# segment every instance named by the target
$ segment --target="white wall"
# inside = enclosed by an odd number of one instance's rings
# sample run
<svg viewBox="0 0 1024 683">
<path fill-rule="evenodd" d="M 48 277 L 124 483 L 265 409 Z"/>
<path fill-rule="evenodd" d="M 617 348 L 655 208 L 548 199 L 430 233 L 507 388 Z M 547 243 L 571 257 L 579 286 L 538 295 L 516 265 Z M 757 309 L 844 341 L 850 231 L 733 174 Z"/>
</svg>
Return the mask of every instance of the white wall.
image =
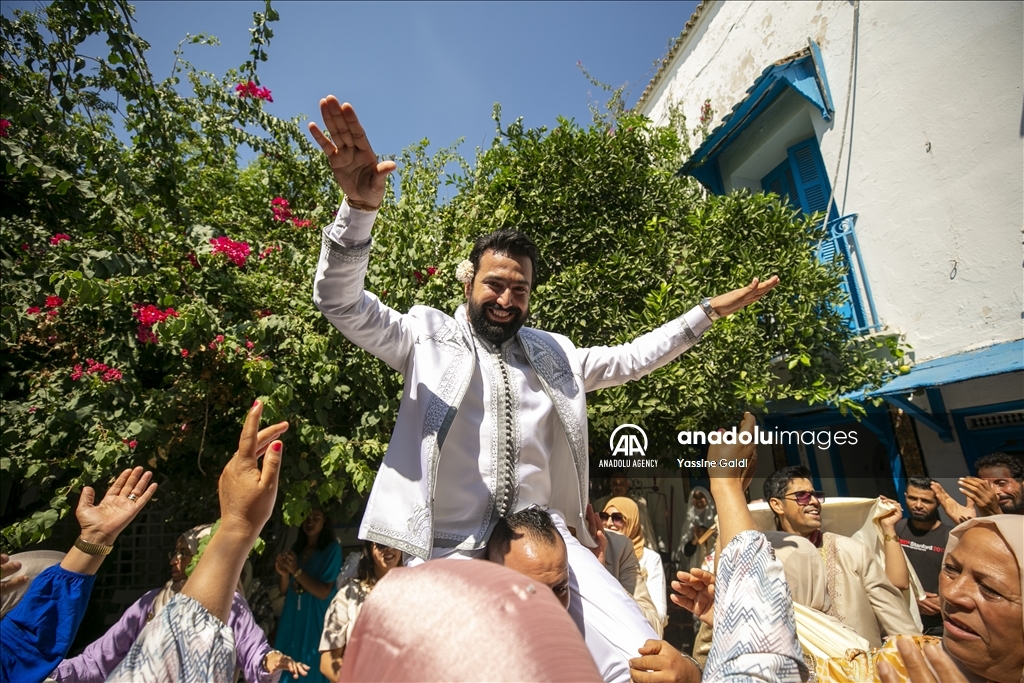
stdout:
<svg viewBox="0 0 1024 683">
<path fill-rule="evenodd" d="M 855 6 L 846 0 L 823 2 L 742 2 L 710 3 L 639 110 L 662 123 L 670 100 L 681 101 L 691 127 L 698 121 L 701 104 L 709 98 L 720 122 L 766 66 L 805 47 L 809 36 L 820 45 L 837 112 L 831 124 L 812 116 L 830 182 L 836 178 L 836 204 L 848 213 L 858 213 L 857 233 L 879 316 L 890 330 L 905 334 L 919 361 L 1023 337 L 1022 232 L 1024 205 L 1024 146 L 1021 135 L 1024 76 L 1024 8 L 1020 2 L 896 3 L 868 0 L 860 3 L 859 44 L 852 116 L 846 117 Z M 752 186 L 750 177 L 731 179 L 729 187 Z"/>
</svg>

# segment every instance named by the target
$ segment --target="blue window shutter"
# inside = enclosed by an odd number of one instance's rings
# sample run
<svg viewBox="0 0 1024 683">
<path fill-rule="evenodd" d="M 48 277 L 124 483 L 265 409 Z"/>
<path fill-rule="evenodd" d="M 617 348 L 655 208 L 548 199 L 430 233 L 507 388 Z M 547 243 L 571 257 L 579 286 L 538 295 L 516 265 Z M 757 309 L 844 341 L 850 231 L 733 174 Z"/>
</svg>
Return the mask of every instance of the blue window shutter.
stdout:
<svg viewBox="0 0 1024 683">
<path fill-rule="evenodd" d="M 802 209 L 796 189 L 792 170 L 788 159 L 786 159 L 761 180 L 762 187 L 765 192 L 771 192 L 777 194 L 784 199 L 794 208 Z"/>
<path fill-rule="evenodd" d="M 800 205 L 805 213 L 825 212 L 831 191 L 824 165 L 820 155 L 816 138 L 813 137 L 790 147 L 787 151 L 789 166 L 794 177 Z M 833 204 L 828 213 L 828 220 L 833 219 L 837 217 Z"/>
</svg>

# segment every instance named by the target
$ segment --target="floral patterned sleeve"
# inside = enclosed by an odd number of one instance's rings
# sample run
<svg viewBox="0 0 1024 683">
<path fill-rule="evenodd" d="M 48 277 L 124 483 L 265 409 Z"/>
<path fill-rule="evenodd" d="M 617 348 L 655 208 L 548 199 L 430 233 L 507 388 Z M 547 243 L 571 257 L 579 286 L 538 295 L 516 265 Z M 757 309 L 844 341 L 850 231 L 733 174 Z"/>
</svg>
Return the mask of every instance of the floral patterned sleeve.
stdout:
<svg viewBox="0 0 1024 683">
<path fill-rule="evenodd" d="M 703 677 L 704 683 L 724 683 L 789 682 L 806 681 L 809 675 L 797 640 L 791 596 L 781 563 L 775 558 L 771 547 L 764 535 L 755 531 L 745 531 L 736 535 L 722 552 L 716 584 L 714 636 Z"/>
<path fill-rule="evenodd" d="M 212 615 L 196 600 L 179 594 L 174 597 L 152 622 L 145 627 L 125 658 L 106 681 L 116 683 L 129 681 L 143 683 L 187 683 L 226 682 L 234 680 L 235 668 L 234 636 L 231 628 Z"/>
</svg>

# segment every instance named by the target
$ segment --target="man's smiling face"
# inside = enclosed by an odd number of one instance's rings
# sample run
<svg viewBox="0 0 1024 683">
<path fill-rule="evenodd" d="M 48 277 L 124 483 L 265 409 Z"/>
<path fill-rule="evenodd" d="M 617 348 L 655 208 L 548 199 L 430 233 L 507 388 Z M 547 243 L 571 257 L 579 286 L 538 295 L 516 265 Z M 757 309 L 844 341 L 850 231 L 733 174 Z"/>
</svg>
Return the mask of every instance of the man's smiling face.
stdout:
<svg viewBox="0 0 1024 683">
<path fill-rule="evenodd" d="M 789 482 L 784 499 L 773 498 L 770 502 L 772 509 L 779 515 L 779 519 L 782 530 L 806 536 L 821 528 L 821 502 L 813 495 L 807 496 L 808 492 L 813 492 L 814 488 L 810 480 L 803 478 L 796 478 Z M 803 505 L 799 504 L 796 499 L 806 497 L 810 498 Z"/>
<path fill-rule="evenodd" d="M 512 338 L 524 323 L 528 313 L 533 269 L 531 259 L 525 256 L 516 257 L 489 250 L 481 256 L 479 267 L 472 281 L 465 286 L 470 321 L 476 334 L 494 344 L 499 345 Z"/>
</svg>

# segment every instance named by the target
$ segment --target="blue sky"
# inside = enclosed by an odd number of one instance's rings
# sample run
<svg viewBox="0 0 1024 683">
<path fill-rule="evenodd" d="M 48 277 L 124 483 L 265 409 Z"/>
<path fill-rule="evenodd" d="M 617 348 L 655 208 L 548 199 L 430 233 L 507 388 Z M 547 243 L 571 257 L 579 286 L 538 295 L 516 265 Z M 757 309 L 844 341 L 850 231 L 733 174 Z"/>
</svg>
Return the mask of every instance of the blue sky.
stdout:
<svg viewBox="0 0 1024 683">
<path fill-rule="evenodd" d="M 603 95 L 586 80 L 576 66 L 580 60 L 598 80 L 615 85 L 627 83 L 633 88 L 626 104 L 633 105 L 654 73 L 651 63 L 665 55 L 669 39 L 678 36 L 697 3 L 691 0 L 684 2 L 353 3 L 343 2 L 276 2 L 280 20 L 270 26 L 275 34 L 268 49 L 269 61 L 259 66 L 261 84 L 271 89 L 275 101 L 266 108 L 278 117 L 318 116 L 318 99 L 330 93 L 353 103 L 378 154 L 394 154 L 425 137 L 440 147 L 465 137 L 461 153 L 471 159 L 475 147 L 488 145 L 493 136 L 492 105 L 500 101 L 506 123 L 522 115 L 527 126 L 552 125 L 559 115 L 589 123 L 588 98 Z M 137 30 L 152 46 L 146 58 L 158 80 L 170 75 L 175 45 L 188 33 L 216 35 L 222 43 L 218 46 L 189 45 L 185 57 L 201 69 L 221 74 L 247 60 L 253 11 L 263 11 L 263 2 L 244 1 L 228 2 L 136 2 Z M 40 3 L 5 1 L 3 12 L 7 15 L 13 7 L 32 8 Z"/>
</svg>

